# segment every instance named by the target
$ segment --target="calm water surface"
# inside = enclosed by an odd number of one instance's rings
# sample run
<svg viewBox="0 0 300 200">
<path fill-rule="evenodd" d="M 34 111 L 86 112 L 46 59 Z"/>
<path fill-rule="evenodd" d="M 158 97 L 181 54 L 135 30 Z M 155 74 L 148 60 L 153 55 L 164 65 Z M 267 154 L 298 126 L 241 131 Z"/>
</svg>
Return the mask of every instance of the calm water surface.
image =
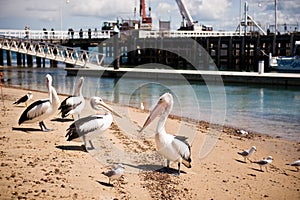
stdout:
<svg viewBox="0 0 300 200">
<path fill-rule="evenodd" d="M 175 103 L 173 109 L 173 114 L 190 118 L 208 121 L 214 123 L 223 124 L 274 136 L 279 136 L 291 140 L 300 141 L 300 87 L 269 86 L 247 85 L 207 85 L 204 83 L 190 83 L 183 81 L 172 81 L 122 78 L 122 79 L 87 77 L 86 76 L 83 91 L 85 97 L 100 96 L 104 99 L 111 102 L 138 107 L 142 102 L 147 109 L 151 109 L 157 101 L 160 95 L 168 91 L 172 93 L 175 98 Z M 31 69 L 29 70 L 22 70 L 4 71 L 4 77 L 9 79 L 5 84 L 28 89 L 46 91 L 45 80 L 45 75 L 48 73 L 52 74 L 54 80 L 53 84 L 58 93 L 68 94 L 72 94 L 74 85 L 79 77 L 68 77 L 63 69 Z"/>
</svg>

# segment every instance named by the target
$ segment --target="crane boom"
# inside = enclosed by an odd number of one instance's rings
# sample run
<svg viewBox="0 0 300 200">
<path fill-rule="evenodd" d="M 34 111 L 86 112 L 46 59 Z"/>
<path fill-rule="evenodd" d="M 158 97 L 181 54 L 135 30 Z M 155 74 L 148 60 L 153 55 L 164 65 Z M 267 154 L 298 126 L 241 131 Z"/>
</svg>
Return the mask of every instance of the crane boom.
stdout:
<svg viewBox="0 0 300 200">
<path fill-rule="evenodd" d="M 140 0 L 140 16 L 142 16 L 142 23 L 140 29 L 147 30 L 152 30 L 152 19 L 150 11 L 151 13 L 151 7 L 149 7 L 149 16 L 146 15 L 146 5 L 145 0 Z"/>
<path fill-rule="evenodd" d="M 191 16 L 184 3 L 183 0 L 176 0 L 176 2 L 179 8 L 181 14 L 184 20 L 186 20 L 187 24 L 186 23 L 187 27 L 192 27 L 194 26 L 194 22 Z"/>
<path fill-rule="evenodd" d="M 146 18 L 146 7 L 145 0 L 140 0 L 140 16 L 142 16 L 142 18 Z"/>
</svg>

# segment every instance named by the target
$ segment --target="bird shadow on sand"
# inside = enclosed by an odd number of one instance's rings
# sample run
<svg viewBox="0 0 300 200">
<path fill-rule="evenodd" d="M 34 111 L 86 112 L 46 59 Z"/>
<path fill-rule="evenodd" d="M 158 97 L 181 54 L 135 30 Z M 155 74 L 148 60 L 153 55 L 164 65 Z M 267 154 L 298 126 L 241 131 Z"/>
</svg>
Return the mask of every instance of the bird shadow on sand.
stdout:
<svg viewBox="0 0 300 200">
<path fill-rule="evenodd" d="M 14 105 L 14 107 L 21 108 L 25 108 L 27 106 L 18 105 Z"/>
<path fill-rule="evenodd" d="M 264 172 L 265 171 L 255 168 L 251 168 L 253 167 L 249 168 L 252 169 L 252 170 L 260 172 Z"/>
<path fill-rule="evenodd" d="M 178 173 L 178 170 L 173 168 L 161 167 L 163 168 L 161 168 L 157 170 L 155 170 L 155 171 L 168 174 L 174 174 Z M 180 169 L 180 173 L 186 174 L 186 172 L 181 170 Z"/>
<path fill-rule="evenodd" d="M 114 187 L 114 185 L 110 183 L 99 181 L 97 181 L 98 183 L 104 186 L 109 187 Z"/>
<path fill-rule="evenodd" d="M 62 150 L 71 151 L 78 151 L 87 152 L 86 148 L 82 145 L 81 146 L 75 145 L 59 145 L 55 147 Z"/>
<path fill-rule="evenodd" d="M 295 169 L 288 169 L 289 171 L 294 172 L 300 172 Z"/>
<path fill-rule="evenodd" d="M 246 164 L 247 162 L 237 159 L 234 160 L 237 161 L 237 162 Z"/>
<path fill-rule="evenodd" d="M 26 128 L 16 127 L 12 127 L 12 130 L 16 131 L 20 131 L 28 133 L 31 132 L 42 132 L 41 129 L 33 128 Z"/>
<path fill-rule="evenodd" d="M 160 165 L 151 164 L 135 165 L 123 163 L 123 165 L 129 166 L 130 167 L 135 168 L 139 170 L 146 171 L 154 171 L 162 173 L 170 174 L 174 174 L 178 173 L 178 170 L 177 169 L 164 167 Z M 181 170 L 180 173 L 182 173 L 186 174 L 187 173 Z"/>
<path fill-rule="evenodd" d="M 69 118 L 65 119 L 67 118 L 53 118 L 55 119 L 51 119 L 51 121 L 59 122 L 63 122 L 61 123 L 66 122 L 70 122 L 75 120 Z"/>
</svg>

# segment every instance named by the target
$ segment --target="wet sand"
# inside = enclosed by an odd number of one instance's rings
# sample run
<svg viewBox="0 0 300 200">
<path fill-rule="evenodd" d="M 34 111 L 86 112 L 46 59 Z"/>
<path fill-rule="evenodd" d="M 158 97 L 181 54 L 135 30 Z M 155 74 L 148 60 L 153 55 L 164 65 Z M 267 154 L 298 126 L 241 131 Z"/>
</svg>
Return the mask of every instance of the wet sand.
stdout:
<svg viewBox="0 0 300 200">
<path fill-rule="evenodd" d="M 12 103 L 26 93 L 26 90 L 3 87 L 4 105 L 1 97 L 0 106 L 1 110 L 0 133 L 0 152 L 1 160 L 0 169 L 1 173 L 0 182 L 0 199 L 300 199 L 300 173 L 293 167 L 286 165 L 300 158 L 300 143 L 253 133 L 249 133 L 246 137 L 237 135 L 234 128 L 213 126 L 204 122 L 184 121 L 177 117 L 172 117 L 167 121 L 166 130 L 170 133 L 176 133 L 182 123 L 191 129 L 196 130 L 196 134 L 192 141 L 192 168 L 188 169 L 182 165 L 180 177 L 168 173 L 153 171 L 142 171 L 134 172 L 125 166 L 125 173 L 119 182 L 115 181 L 112 186 L 108 184 L 108 178 L 101 173 L 107 170 L 110 164 L 97 161 L 91 153 L 84 152 L 80 142 L 67 142 L 65 138 L 66 130 L 73 121 L 45 120 L 46 125 L 54 130 L 50 132 L 41 132 L 37 123 L 18 126 L 18 120 L 25 107 L 21 105 L 16 106 Z M 112 143 L 123 147 L 138 154 L 144 151 L 155 151 L 155 144 L 153 138 L 132 139 L 115 123 L 105 133 Z M 243 159 L 237 152 L 247 149 L 254 145 L 258 148 L 250 160 L 256 161 L 270 155 L 275 159 L 268 169 L 262 172 L 257 164 L 249 162 L 245 163 Z M 149 112 L 133 108 L 123 107 L 129 114 L 128 118 L 136 124 L 142 126 Z M 207 156 L 202 158 L 200 154 L 203 143 L 211 133 L 217 142 Z M 34 99 L 47 98 L 47 93 L 33 91 Z M 171 167 L 177 170 L 177 164 L 173 163 Z M 67 96 L 60 95 L 61 102 Z M 148 131 L 155 130 L 150 127 Z"/>
</svg>

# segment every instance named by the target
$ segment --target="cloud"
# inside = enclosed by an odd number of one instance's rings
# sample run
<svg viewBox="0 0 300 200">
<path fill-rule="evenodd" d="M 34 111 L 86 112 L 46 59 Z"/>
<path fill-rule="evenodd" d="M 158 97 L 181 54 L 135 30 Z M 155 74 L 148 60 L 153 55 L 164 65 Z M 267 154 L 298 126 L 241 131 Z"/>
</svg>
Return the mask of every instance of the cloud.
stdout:
<svg viewBox="0 0 300 200">
<path fill-rule="evenodd" d="M 133 14 L 134 6 L 132 1 L 126 1 L 114 0 L 106 1 L 100 0 L 102 1 L 96 0 L 91 0 L 87 1 L 78 1 L 78 3 L 74 4 L 71 5 L 70 11 L 73 16 L 97 17 L 108 18 L 112 18 L 116 19 L 118 17 L 126 17 L 131 15 L 132 16 Z"/>
</svg>

